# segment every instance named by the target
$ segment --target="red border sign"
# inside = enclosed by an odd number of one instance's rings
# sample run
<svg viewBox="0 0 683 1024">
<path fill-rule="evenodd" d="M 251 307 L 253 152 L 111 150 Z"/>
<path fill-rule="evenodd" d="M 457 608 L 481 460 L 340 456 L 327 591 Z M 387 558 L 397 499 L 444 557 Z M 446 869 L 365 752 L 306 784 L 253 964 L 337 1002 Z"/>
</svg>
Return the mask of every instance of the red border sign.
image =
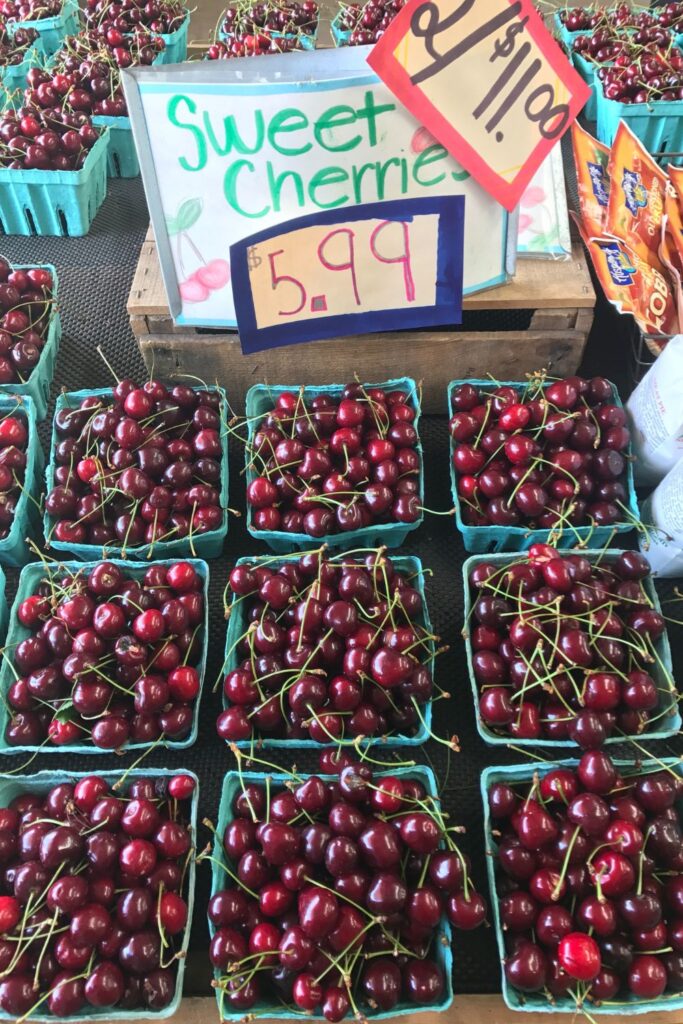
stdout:
<svg viewBox="0 0 683 1024">
<path fill-rule="evenodd" d="M 370 52 L 367 61 L 398 99 L 499 202 L 512 211 L 540 164 L 575 119 L 590 95 L 590 87 L 582 80 L 543 23 L 531 0 L 409 0 Z"/>
</svg>

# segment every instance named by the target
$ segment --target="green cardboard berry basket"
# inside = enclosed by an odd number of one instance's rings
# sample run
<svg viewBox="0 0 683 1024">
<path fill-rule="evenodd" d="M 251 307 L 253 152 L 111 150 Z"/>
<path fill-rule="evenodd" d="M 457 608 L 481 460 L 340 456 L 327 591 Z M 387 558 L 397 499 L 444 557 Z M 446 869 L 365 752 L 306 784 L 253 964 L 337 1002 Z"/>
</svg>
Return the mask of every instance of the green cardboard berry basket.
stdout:
<svg viewBox="0 0 683 1024">
<path fill-rule="evenodd" d="M 611 145 L 615 138 L 619 123 L 622 119 L 655 159 L 665 164 L 669 163 L 679 166 L 683 164 L 683 101 L 654 101 L 650 103 L 626 103 L 606 98 L 603 88 L 596 88 L 597 104 L 597 138 L 606 145 Z"/>
<path fill-rule="evenodd" d="M 165 1019 L 177 1013 L 182 999 L 184 974 L 189 944 L 195 894 L 196 868 L 195 857 L 189 859 L 185 895 L 188 911 L 188 918 L 179 952 L 174 997 L 167 1007 L 159 1011 L 142 1008 L 130 1010 L 84 1006 L 76 1016 L 60 1017 L 41 1011 L 40 1007 L 30 1015 L 30 1022 L 45 1022 L 51 1024 L 59 1020 L 70 1022 L 83 1021 L 133 1021 L 147 1019 Z M 56 785 L 72 783 L 91 774 L 87 772 L 76 772 L 43 770 L 32 775 L 0 775 L 0 806 L 5 808 L 14 797 L 26 792 L 45 794 Z M 144 769 L 128 769 L 125 776 L 130 780 L 150 778 L 154 780 L 173 777 L 181 772 L 192 777 L 196 783 L 191 799 L 189 821 L 193 843 L 196 851 L 199 795 L 199 780 L 193 771 L 185 769 L 151 768 Z M 121 778 L 123 771 L 98 771 L 98 776 L 113 783 Z M 0 1020 L 16 1021 L 11 1015 L 0 1010 Z"/>
<path fill-rule="evenodd" d="M 15 567 L 23 565 L 31 556 L 28 542 L 28 536 L 39 533 L 39 518 L 37 502 L 41 491 L 41 478 L 43 466 L 43 455 L 37 431 L 37 419 L 35 403 L 29 395 L 20 395 L 0 394 L 0 417 L 21 411 L 26 418 L 28 427 L 27 458 L 22 488 L 17 503 L 15 516 L 10 528 L 8 536 L 0 541 L 0 564 Z"/>
<path fill-rule="evenodd" d="M 495 525 L 475 526 L 465 524 L 462 518 L 461 502 L 457 484 L 457 476 L 453 463 L 454 440 L 449 437 L 449 467 L 457 530 L 461 533 L 466 551 L 473 553 L 492 551 L 524 551 L 536 542 L 547 542 L 551 529 L 531 529 L 526 526 L 510 526 L 504 527 Z M 632 463 L 630 459 L 631 445 L 626 452 L 626 475 L 627 505 L 631 521 L 624 520 L 609 526 L 566 526 L 553 542 L 557 548 L 569 548 L 580 542 L 589 543 L 594 547 L 610 544 L 615 535 L 633 530 L 634 522 L 640 518 L 634 483 Z M 447 414 L 450 420 L 452 413 L 452 396 L 454 391 L 464 383 L 483 388 L 492 388 L 500 386 L 511 386 L 523 392 L 528 386 L 528 382 L 516 381 L 498 381 L 479 379 L 458 379 L 450 382 L 447 391 Z M 615 406 L 623 407 L 616 385 L 612 385 L 613 392 L 612 399 Z M 554 382 L 549 380 L 545 386 L 550 386 Z"/>
<path fill-rule="evenodd" d="M 487 870 L 497 944 L 501 963 L 507 955 L 499 907 L 498 889 L 496 883 L 496 859 L 498 847 L 488 801 L 488 793 L 492 785 L 499 782 L 514 785 L 532 780 L 538 773 L 542 776 L 553 770 L 574 767 L 579 763 L 575 759 L 552 762 L 495 766 L 484 769 L 481 778 L 481 793 L 483 804 Z M 683 1009 L 683 993 L 666 993 L 655 1000 L 641 1000 L 630 994 L 619 996 L 618 1000 L 589 1003 L 589 1016 L 631 1016 Z M 542 1013 L 569 1013 L 578 1021 L 582 1016 L 571 997 L 556 997 L 551 1002 L 541 993 L 521 993 L 508 983 L 504 969 L 501 969 L 501 983 L 503 999 L 507 1007 L 514 1011 Z M 664 765 L 683 777 L 683 767 L 678 758 L 663 758 L 657 761 L 646 760 L 639 763 L 638 773 L 656 770 Z M 635 765 L 634 761 L 614 759 L 614 764 L 622 773 Z"/>
<path fill-rule="evenodd" d="M 87 575 L 99 562 L 64 561 L 47 563 L 35 562 L 25 566 L 20 575 L 15 598 L 10 614 L 5 648 L 11 652 L 17 644 L 33 633 L 19 621 L 17 614 L 20 603 L 36 592 L 37 585 L 46 577 L 46 568 L 55 571 L 62 570 L 73 574 L 80 573 Z M 48 754 L 112 754 L 111 750 L 97 747 L 91 742 L 57 745 L 51 744 L 11 746 L 6 741 L 6 729 L 10 715 L 5 695 L 16 677 L 10 655 L 2 655 L 0 670 L 0 755 L 13 755 L 17 753 Z M 200 689 L 194 704 L 191 730 L 187 737 L 181 740 L 166 739 L 162 745 L 173 750 L 187 748 L 197 741 L 200 706 L 208 653 L 208 641 L 209 567 L 205 561 L 198 559 L 186 559 L 195 569 L 203 584 L 204 616 L 202 626 L 202 638 L 200 658 L 196 666 L 200 679 Z M 117 559 L 107 559 L 122 570 L 130 577 L 140 580 L 152 565 L 172 565 L 177 559 L 158 560 L 143 563 Z M 123 749 L 127 751 L 148 749 L 151 745 L 144 743 L 127 743 Z"/>
<path fill-rule="evenodd" d="M 31 372 L 26 382 L 0 385 L 0 395 L 11 394 L 29 397 L 34 401 L 37 421 L 43 421 L 47 414 L 51 386 L 54 375 L 56 361 L 62 334 L 61 318 L 57 304 L 59 283 L 56 268 L 50 264 L 41 265 L 19 265 L 12 267 L 17 270 L 46 269 L 51 272 L 53 280 L 52 297 L 54 304 L 47 335 L 38 362 Z"/>
<path fill-rule="evenodd" d="M 126 546 L 126 554 L 133 558 L 163 559 L 189 556 L 209 559 L 219 557 L 228 531 L 228 498 L 229 476 L 227 430 L 222 437 L 221 479 L 220 502 L 223 513 L 223 522 L 219 528 L 189 537 L 157 542 L 152 545 L 146 544 Z M 70 554 L 74 557 L 85 560 L 92 560 L 102 556 L 102 547 L 93 544 L 58 541 L 51 536 L 53 525 L 47 512 L 42 519 L 47 549 Z M 105 396 L 111 399 L 112 388 L 91 389 L 85 389 L 59 395 L 56 402 L 55 413 L 65 408 L 76 408 L 84 398 L 91 396 Z M 53 488 L 55 468 L 54 451 L 59 438 L 53 422 L 49 463 L 46 474 L 46 488 L 48 492 Z M 221 398 L 221 422 L 227 423 L 227 399 L 222 388 L 211 387 L 205 390 L 220 392 Z M 123 551 L 121 544 L 111 544 L 106 547 L 107 552 L 119 554 Z"/>
<path fill-rule="evenodd" d="M 30 69 L 38 66 L 41 62 L 41 51 L 36 44 L 37 40 L 26 49 L 24 57 L 21 63 L 13 65 L 0 65 L 0 110 L 4 107 L 18 108 L 21 104 L 24 90 L 26 86 L 26 77 Z"/>
<path fill-rule="evenodd" d="M 227 826 L 234 818 L 232 806 L 234 798 L 244 784 L 265 784 L 268 777 L 272 786 L 283 786 L 291 781 L 291 775 L 277 773 L 267 774 L 250 771 L 227 771 L 223 781 L 213 848 L 211 897 L 226 887 L 234 887 L 235 883 L 228 875 L 223 866 L 226 856 L 223 849 L 222 838 Z M 453 955 L 451 947 L 452 932 L 448 921 L 444 915 L 434 939 L 434 958 L 440 967 L 444 977 L 444 990 L 441 1002 L 424 1006 L 402 1002 L 390 1011 L 368 1014 L 369 1021 L 386 1020 L 411 1014 L 416 1015 L 422 1010 L 437 1013 L 446 1011 L 453 1002 Z M 438 800 L 438 786 L 433 771 L 427 766 L 417 765 L 413 767 L 399 767 L 388 772 L 373 772 L 373 780 L 380 779 L 388 775 L 417 780 L 422 783 L 430 796 Z M 247 1016 L 275 1017 L 279 1020 L 325 1020 L 319 1013 L 307 1014 L 284 1008 L 282 1004 L 276 1005 L 258 1003 Z M 227 1006 L 221 1007 L 221 992 L 216 988 L 216 994 L 221 1020 L 226 1021 L 245 1021 L 244 1011 L 230 1012 Z M 217 928 L 209 920 L 209 929 L 212 939 Z M 312 776 L 304 774 L 296 777 L 303 782 Z M 217 982 L 220 977 L 220 971 L 214 970 L 214 977 Z"/>
<path fill-rule="evenodd" d="M 4 643 L 8 622 L 9 613 L 7 599 L 7 592 L 6 577 L 1 567 L 0 570 L 0 643 Z"/>
<path fill-rule="evenodd" d="M 474 568 L 484 562 L 502 567 L 520 561 L 519 553 L 499 553 L 469 557 L 463 564 L 462 573 L 464 593 L 464 618 L 465 646 L 469 678 L 473 696 L 477 730 L 482 739 L 489 745 L 509 747 L 512 742 L 516 747 L 533 748 L 563 748 L 574 752 L 579 748 L 570 740 L 529 739 L 498 735 L 482 721 L 479 710 L 479 689 L 474 675 L 473 656 L 470 631 L 473 602 L 469 579 Z M 679 708 L 679 698 L 673 676 L 672 654 L 667 631 L 655 642 L 656 661 L 651 670 L 651 674 L 660 691 L 665 691 L 659 710 L 661 717 L 659 727 L 639 734 L 638 739 L 644 742 L 666 739 L 679 733 L 683 724 Z M 581 548 L 578 552 L 592 562 L 600 561 L 607 564 L 614 562 L 621 553 L 620 549 L 597 550 Z M 661 614 L 662 610 L 652 577 L 648 575 L 642 583 L 654 610 Z M 606 739 L 606 744 L 612 745 L 629 741 L 627 737 L 616 735 Z"/>
<path fill-rule="evenodd" d="M 240 661 L 237 649 L 238 639 L 247 629 L 245 602 L 233 594 L 227 628 L 225 654 L 221 675 L 221 687 L 224 676 L 236 668 Z M 414 735 L 389 734 L 385 737 L 365 737 L 362 742 L 366 745 L 381 744 L 384 748 L 421 745 L 430 738 L 432 719 L 432 700 L 420 708 L 422 720 Z M 353 746 L 355 737 L 323 744 L 310 738 L 298 739 L 272 738 L 266 737 L 237 741 L 235 745 L 242 749 L 251 749 L 256 745 L 259 749 L 294 748 L 323 749 L 327 747 Z M 433 629 L 429 614 L 425 591 L 425 578 L 421 560 L 415 556 L 398 555 L 390 558 L 396 570 L 413 576 L 413 585 L 422 598 L 422 611 L 419 623 L 432 635 Z M 289 556 L 273 557 L 244 557 L 237 560 L 236 565 L 257 564 L 277 569 L 293 559 L 298 559 L 299 552 Z M 431 640 L 428 645 L 430 656 L 425 663 L 433 676 L 436 648 Z M 223 709 L 230 706 L 223 696 Z"/>
<path fill-rule="evenodd" d="M 424 517 L 422 511 L 414 523 L 389 522 L 376 524 L 350 531 L 333 533 L 317 539 L 305 533 L 290 533 L 282 530 L 272 531 L 255 529 L 253 525 L 253 514 L 251 506 L 247 504 L 247 528 L 252 537 L 265 542 L 275 553 L 285 553 L 295 550 L 317 548 L 323 543 L 330 547 L 345 548 L 385 546 L 389 548 L 396 548 L 403 544 L 410 533 L 422 524 Z M 254 470 L 250 450 L 251 443 L 259 427 L 261 418 L 272 409 L 275 399 L 284 392 L 300 393 L 301 388 L 297 384 L 293 386 L 257 384 L 249 389 L 246 396 L 246 414 L 248 421 L 248 444 L 245 449 L 246 486 L 258 475 Z M 424 505 L 424 470 L 422 446 L 419 437 L 420 405 L 417 386 L 412 378 L 402 377 L 383 382 L 363 384 L 367 388 L 377 387 L 405 392 L 416 414 L 413 425 L 418 433 L 416 449 L 419 460 L 419 486 L 418 493 L 420 505 Z M 310 400 L 322 394 L 335 399 L 341 398 L 345 385 L 332 384 L 318 386 L 310 385 L 303 388 L 304 400 Z"/>
<path fill-rule="evenodd" d="M 162 33 L 161 37 L 166 44 L 165 49 L 162 53 L 159 63 L 164 64 L 171 64 L 180 63 L 186 60 L 187 56 L 188 42 L 188 34 L 191 17 L 191 12 L 188 10 L 185 18 L 181 25 L 172 33 Z"/>
<path fill-rule="evenodd" d="M 16 28 L 34 28 L 39 34 L 41 47 L 46 56 L 50 56 L 60 48 L 64 39 L 68 36 L 76 34 L 80 27 L 80 16 L 78 0 L 63 0 L 62 9 L 60 14 L 47 18 L 15 22 Z"/>
<path fill-rule="evenodd" d="M 49 235 L 75 237 L 87 234 L 106 193 L 108 133 L 106 129 L 90 150 L 82 169 L 75 171 L 0 168 L 0 235 Z"/>
</svg>

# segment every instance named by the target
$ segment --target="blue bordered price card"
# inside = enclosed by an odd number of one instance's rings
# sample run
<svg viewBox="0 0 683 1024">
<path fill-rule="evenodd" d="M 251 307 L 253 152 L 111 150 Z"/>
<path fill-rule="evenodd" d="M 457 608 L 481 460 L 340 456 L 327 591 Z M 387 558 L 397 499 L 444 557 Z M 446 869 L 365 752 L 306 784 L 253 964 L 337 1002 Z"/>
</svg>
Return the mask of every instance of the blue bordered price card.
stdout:
<svg viewBox="0 0 683 1024">
<path fill-rule="evenodd" d="M 230 247 L 234 299 L 242 349 L 245 354 L 275 347 L 346 335 L 459 324 L 462 318 L 464 196 L 442 196 L 359 205 L 352 209 L 337 209 L 297 218 L 239 240 Z"/>
</svg>

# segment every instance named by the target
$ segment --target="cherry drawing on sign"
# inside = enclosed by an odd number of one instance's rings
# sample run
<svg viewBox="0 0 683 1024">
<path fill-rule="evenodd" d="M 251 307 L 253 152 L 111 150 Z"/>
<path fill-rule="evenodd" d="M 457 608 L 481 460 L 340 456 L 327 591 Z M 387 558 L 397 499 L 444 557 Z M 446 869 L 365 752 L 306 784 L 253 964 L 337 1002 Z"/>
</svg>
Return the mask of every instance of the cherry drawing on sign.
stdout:
<svg viewBox="0 0 683 1024">
<path fill-rule="evenodd" d="M 189 234 L 189 230 L 197 222 L 202 212 L 202 202 L 199 197 L 181 202 L 175 217 L 168 217 L 166 223 L 167 231 L 170 239 L 175 239 L 176 260 L 183 279 L 179 283 L 179 292 L 184 302 L 199 303 L 206 301 L 212 292 L 225 287 L 230 281 L 230 263 L 226 260 L 217 258 L 207 262 Z M 191 274 L 187 274 L 183 258 L 183 245 L 189 248 L 200 265 Z"/>
</svg>

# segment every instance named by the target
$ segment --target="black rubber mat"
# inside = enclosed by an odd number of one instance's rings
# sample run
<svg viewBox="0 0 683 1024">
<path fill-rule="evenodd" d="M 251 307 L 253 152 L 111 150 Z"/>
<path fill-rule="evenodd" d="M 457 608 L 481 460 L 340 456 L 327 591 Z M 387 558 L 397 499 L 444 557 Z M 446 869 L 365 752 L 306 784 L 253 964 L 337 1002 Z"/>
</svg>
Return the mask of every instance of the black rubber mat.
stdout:
<svg viewBox="0 0 683 1024">
<path fill-rule="evenodd" d="M 89 236 L 83 239 L 2 239 L 0 250 L 14 263 L 51 262 L 58 266 L 64 333 L 53 391 L 111 384 L 111 375 L 95 351 L 101 344 L 118 374 L 144 379 L 144 368 L 128 325 L 126 302 L 139 252 L 147 227 L 146 206 L 140 180 L 110 182 L 109 194 Z M 435 705 L 434 728 L 438 735 L 458 734 L 462 752 L 453 754 L 435 741 L 416 751 L 418 759 L 432 764 L 440 783 L 443 800 L 452 822 L 462 823 L 468 829 L 462 845 L 471 854 L 476 884 L 486 891 L 479 775 L 487 765 L 522 759 L 520 754 L 487 747 L 478 737 L 460 632 L 462 627 L 461 567 L 465 554 L 451 516 L 428 516 L 403 550 L 418 555 L 433 574 L 428 585 L 429 608 L 435 630 L 451 648 L 437 663 L 437 681 L 453 696 Z M 200 818 L 215 818 L 223 772 L 232 766 L 232 756 L 216 735 L 214 725 L 221 699 L 211 691 L 221 665 L 225 631 L 221 595 L 230 566 L 242 555 L 267 551 L 248 536 L 242 520 L 232 517 L 224 557 L 211 563 L 211 591 L 210 656 L 201 707 L 199 739 L 188 751 L 156 752 L 146 759 L 145 766 L 187 767 L 197 772 L 201 781 Z M 455 992 L 491 992 L 499 989 L 499 972 L 492 928 L 455 937 Z M 447 511 L 451 505 L 447 470 L 448 444 L 445 418 L 423 418 L 421 430 L 426 459 L 426 505 L 435 510 Z M 210 995 L 205 912 L 210 883 L 210 869 L 207 863 L 199 868 L 190 962 L 184 991 L 190 995 Z M 34 759 L 29 770 L 54 767 L 88 771 L 130 765 L 132 755 L 79 757 L 53 755 Z M 590 363 L 608 359 L 618 366 L 620 342 L 612 326 L 608 336 L 592 339 L 588 354 Z M 231 447 L 231 507 L 244 508 L 241 451 Z M 282 758 L 274 751 L 271 760 L 312 770 L 317 768 L 317 755 L 300 750 Z M 681 628 L 670 626 L 676 668 L 683 672 Z M 652 745 L 657 754 L 683 753 L 683 743 Z M 0 759 L 0 771 L 19 768 L 22 757 Z M 673 617 L 683 617 L 682 604 L 667 605 Z M 209 830 L 200 829 L 199 846 L 209 841 Z M 9 597 L 13 596 L 16 574 L 10 572 Z M 49 421 L 40 429 L 45 448 Z M 672 587 L 663 587 L 663 596 L 672 596 Z M 392 364 L 386 374 L 401 371 Z M 230 381 L 222 381 L 229 394 Z"/>
</svg>

